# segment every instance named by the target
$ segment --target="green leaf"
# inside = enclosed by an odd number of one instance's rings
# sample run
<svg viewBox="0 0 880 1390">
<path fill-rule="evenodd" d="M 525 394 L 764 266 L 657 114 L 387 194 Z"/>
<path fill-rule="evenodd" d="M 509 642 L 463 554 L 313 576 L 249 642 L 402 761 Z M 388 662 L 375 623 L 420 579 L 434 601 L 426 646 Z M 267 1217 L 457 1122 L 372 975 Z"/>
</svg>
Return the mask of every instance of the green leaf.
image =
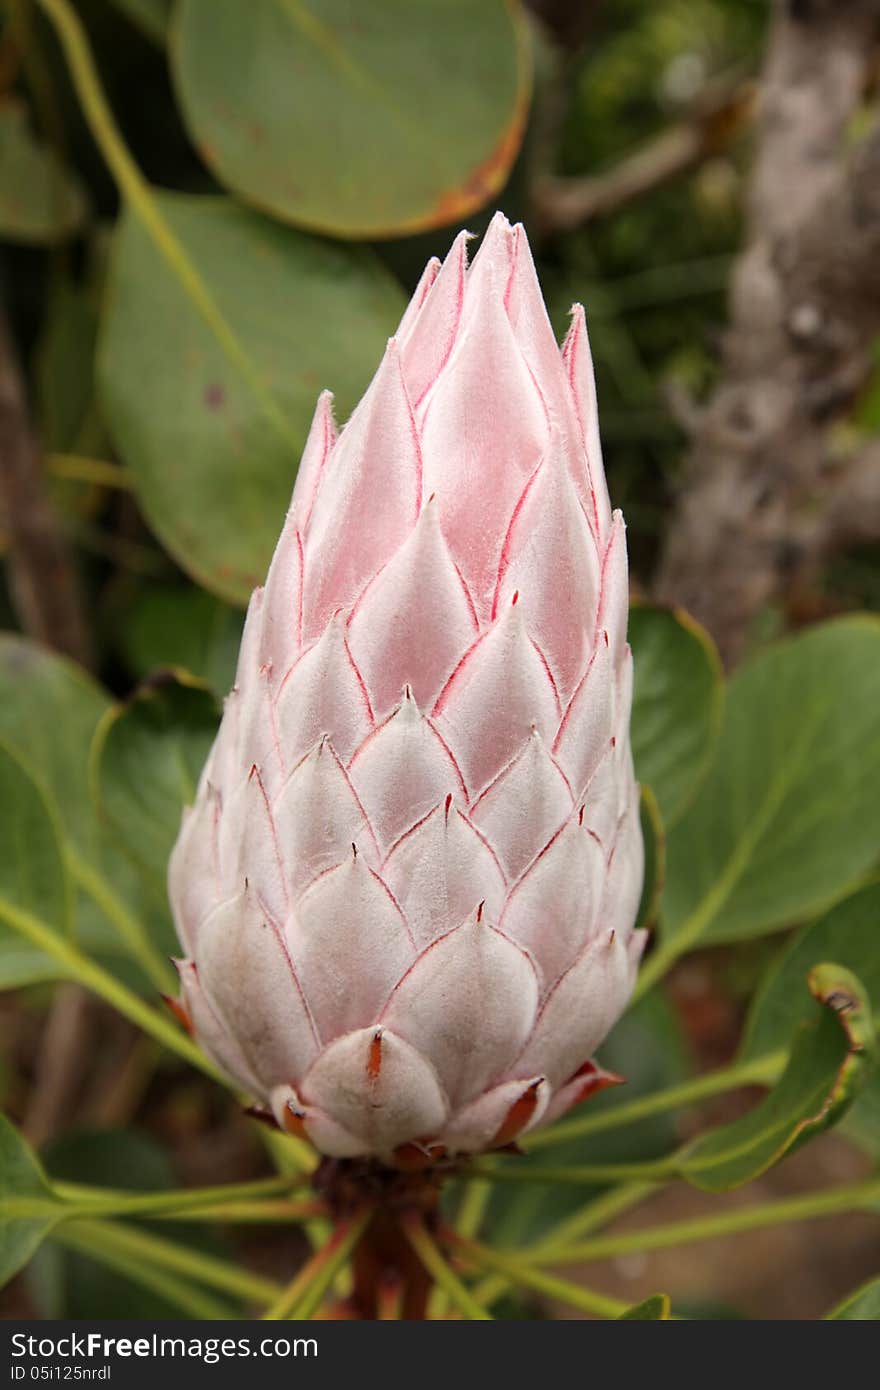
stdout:
<svg viewBox="0 0 880 1390">
<path fill-rule="evenodd" d="M 749 1182 L 800 1145 L 837 1122 L 866 1081 L 874 1055 L 875 1042 L 870 1010 L 862 987 L 854 974 L 835 964 L 822 964 L 812 969 L 807 979 L 810 991 L 823 1007 L 817 1021 L 801 1025 L 785 1071 L 777 1084 L 757 1106 L 746 1115 L 695 1140 L 678 1157 L 676 1168 L 694 1186 L 717 1193 Z"/>
<path fill-rule="evenodd" d="M 671 1305 L 668 1295 L 662 1294 L 654 1294 L 620 1315 L 619 1320 L 668 1320 L 671 1315 Z"/>
<path fill-rule="evenodd" d="M 810 1017 L 811 1002 L 801 986 L 812 966 L 831 957 L 858 975 L 871 999 L 875 1018 L 880 1016 L 880 882 L 872 882 L 850 896 L 818 920 L 802 929 L 765 977 L 750 1010 L 739 1055 L 744 1063 L 771 1053 L 786 1045 L 800 1022 Z M 845 1119 L 845 1132 L 869 1152 L 880 1155 L 880 1073 L 875 1071 Z"/>
<path fill-rule="evenodd" d="M 638 928 L 653 928 L 658 913 L 665 876 L 665 857 L 666 833 L 652 789 L 646 785 L 641 788 L 640 818 L 645 850 L 644 884 L 636 922 Z"/>
<path fill-rule="evenodd" d="M 845 1299 L 826 1317 L 831 1320 L 880 1320 L 880 1277 L 870 1281 Z"/>
<path fill-rule="evenodd" d="M 59 840 L 59 829 L 53 812 L 42 793 L 19 759 L 0 742 L 0 923 L 6 910 L 20 911 L 38 918 L 62 934 L 68 934 L 71 926 L 71 895 Z M 2 946 L 8 930 L 3 929 L 0 938 L 0 987 L 10 987 L 4 979 L 6 963 Z M 16 968 L 14 955 L 11 964 Z"/>
<path fill-rule="evenodd" d="M 47 1173 L 53 1182 L 79 1184 L 92 1188 L 123 1189 L 136 1193 L 162 1192 L 173 1188 L 175 1181 L 174 1167 L 168 1152 L 159 1142 L 147 1133 L 133 1129 L 78 1129 L 64 1134 L 45 1147 L 42 1155 Z"/>
<path fill-rule="evenodd" d="M 172 61 L 184 118 L 196 146 L 219 180 L 245 199 L 280 218 L 335 236 L 373 238 L 422 230 L 460 220 L 491 199 L 505 183 L 523 136 L 531 85 L 530 49 L 519 0 L 378 0 L 354 8 L 349 0 L 249 0 L 181 0 L 172 32 Z"/>
<path fill-rule="evenodd" d="M 669 835 L 662 921 L 666 955 L 700 944 L 754 937 L 820 910 L 842 896 L 877 858 L 880 817 L 880 719 L 880 621 L 857 615 L 822 625 L 763 652 L 731 680 L 716 761 L 696 800 Z"/>
<path fill-rule="evenodd" d="M 709 768 L 719 732 L 723 708 L 724 684 L 720 658 L 709 634 L 685 612 L 635 604 L 630 611 L 629 637 L 634 659 L 634 686 L 632 724 L 633 752 L 638 779 L 654 791 L 665 825 L 671 826 L 694 797 Z"/>
<path fill-rule="evenodd" d="M 14 241 L 44 245 L 63 241 L 79 229 L 85 217 L 86 201 L 82 186 L 72 173 L 64 169 L 53 150 L 39 141 L 31 131 L 24 108 L 7 100 L 0 108 L 0 237 Z"/>
<path fill-rule="evenodd" d="M 65 833 L 85 855 L 96 852 L 100 834 L 94 818 L 89 812 L 87 769 L 89 748 L 95 727 L 110 703 L 104 691 L 77 665 L 27 640 L 8 633 L 0 636 L 0 738 L 29 764 L 58 810 Z"/>
<path fill-rule="evenodd" d="M 29 985 L 57 980 L 63 973 L 58 962 L 24 940 L 15 932 L 0 922 L 0 991 L 19 989 Z"/>
<path fill-rule="evenodd" d="M 739 1056 L 742 1061 L 757 1059 L 786 1046 L 799 1026 L 814 1015 L 814 1006 L 802 985 L 811 969 L 824 960 L 833 959 L 857 975 L 873 1003 L 875 1013 L 880 1012 L 880 882 L 873 882 L 846 898 L 818 920 L 802 929 L 766 975 L 752 1005 L 746 1024 Z"/>
<path fill-rule="evenodd" d="M 99 811 L 130 858 L 143 873 L 160 903 L 165 906 L 167 862 L 180 826 L 182 808 L 194 802 L 198 778 L 216 734 L 219 716 L 213 695 L 182 672 L 162 674 L 138 689 L 129 701 L 110 710 L 97 729 L 92 751 L 92 786 Z"/>
<path fill-rule="evenodd" d="M 28 1269 L 28 1284 L 44 1318 L 178 1318 L 190 1312 L 173 1297 L 173 1290 L 166 1284 L 162 1292 L 137 1284 L 120 1269 L 108 1266 L 80 1251 L 66 1249 L 54 1241 L 42 1247 Z M 72 1132 L 55 1141 L 44 1153 L 45 1166 L 52 1180 L 118 1189 L 124 1173 L 125 1189 L 132 1192 L 162 1192 L 174 1186 L 174 1170 L 166 1150 L 147 1134 L 135 1130 L 116 1129 Z M 175 1234 L 196 1249 L 223 1253 L 223 1242 L 208 1228 L 175 1222 Z M 155 1222 L 151 1228 L 163 1235 L 161 1223 Z"/>
<path fill-rule="evenodd" d="M 95 407 L 94 360 L 97 335 L 97 314 L 87 293 L 72 281 L 61 278 L 55 283 L 48 308 L 46 324 L 39 344 L 36 365 L 41 441 L 48 452 L 102 455 L 106 449 L 103 431 L 97 418 Z"/>
<path fill-rule="evenodd" d="M 140 679 L 161 668 L 180 667 L 201 679 L 219 696 L 226 695 L 233 682 L 242 628 L 242 613 L 199 588 L 151 585 L 143 590 L 127 613 L 119 637 L 134 675 Z"/>
<path fill-rule="evenodd" d="M 880 1071 L 875 1070 L 861 1094 L 844 1120 L 843 1129 L 847 1137 L 875 1158 L 880 1157 Z"/>
<path fill-rule="evenodd" d="M 75 934 L 79 947 L 93 955 L 130 958 L 132 930 L 119 927 L 119 912 L 147 917 L 143 888 L 134 869 L 126 863 L 93 813 L 89 790 L 88 769 L 89 751 L 97 724 L 111 704 L 105 692 L 78 666 L 18 636 L 0 634 L 0 738 L 26 765 L 55 813 L 68 872 L 79 888 L 75 903 Z M 57 966 L 0 925 L 0 955 L 10 968 L 4 976 L 9 985 L 58 976 Z M 164 952 L 173 949 L 174 939 L 165 913 L 150 912 L 146 923 Z M 143 956 L 136 948 L 133 953 L 138 960 Z M 144 983 L 135 976 L 131 983 Z M 121 962 L 112 960 L 114 970 Z"/>
<path fill-rule="evenodd" d="M 98 378 L 107 421 L 153 529 L 181 566 L 201 583 L 232 602 L 243 603 L 265 575 L 287 508 L 299 457 L 320 388 L 329 384 L 336 392 L 340 419 L 352 409 L 379 361 L 384 344 L 403 308 L 403 297 L 371 252 L 331 245 L 273 223 L 225 199 L 161 193 L 156 205 L 212 294 L 229 331 L 208 320 L 192 280 L 169 245 L 156 241 L 132 213 L 124 215 L 117 235 L 99 349 Z"/>
<path fill-rule="evenodd" d="M 41 1241 L 63 1214 L 63 1204 L 54 1197 L 37 1159 L 19 1133 L 7 1119 L 0 1114 L 0 1287 L 27 1263 Z"/>
</svg>

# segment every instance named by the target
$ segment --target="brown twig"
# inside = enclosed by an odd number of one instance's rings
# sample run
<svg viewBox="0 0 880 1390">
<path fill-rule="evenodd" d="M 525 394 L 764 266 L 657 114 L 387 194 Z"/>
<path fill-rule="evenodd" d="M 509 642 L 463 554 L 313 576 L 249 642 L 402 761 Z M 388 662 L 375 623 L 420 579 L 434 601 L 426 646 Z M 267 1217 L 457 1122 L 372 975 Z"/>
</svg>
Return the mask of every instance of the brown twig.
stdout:
<svg viewBox="0 0 880 1390">
<path fill-rule="evenodd" d="M 871 353 L 880 325 L 880 123 L 855 150 L 847 150 L 845 135 L 869 79 L 873 46 L 880 31 L 880 0 L 778 0 L 763 78 L 746 247 L 733 273 L 730 320 L 718 386 L 697 419 L 656 585 L 659 598 L 683 604 L 710 628 L 728 662 L 739 656 L 756 613 L 818 567 L 839 546 L 880 536 L 880 481 L 875 444 L 843 458 L 833 426 L 847 416 L 872 367 Z"/>
<path fill-rule="evenodd" d="M 91 998 L 81 986 L 73 984 L 61 984 L 54 994 L 51 1009 L 43 1031 L 36 1059 L 36 1072 L 23 1127 L 32 1144 L 39 1147 L 63 1128 L 75 1112 L 79 1092 L 87 1066 L 94 1025 L 94 1015 Z"/>
<path fill-rule="evenodd" d="M 44 486 L 40 455 L 30 421 L 22 376 L 17 360 L 6 315 L 0 309 L 0 502 L 3 508 L 9 547 L 9 571 L 12 594 L 22 628 L 30 635 L 83 664 L 90 665 L 91 644 L 79 599 L 79 584 L 72 558 Z"/>
<path fill-rule="evenodd" d="M 672 126 L 603 174 L 580 177 L 546 177 L 536 184 L 533 195 L 538 228 L 545 234 L 570 231 L 598 217 L 610 215 L 674 179 L 688 173 L 729 144 L 751 116 L 754 98 L 754 86 L 740 75 L 720 79 L 705 89 L 686 120 Z"/>
<path fill-rule="evenodd" d="M 85 665 L 90 664 L 91 644 L 79 599 L 78 580 L 70 552 L 45 488 L 40 454 L 29 417 L 25 388 L 5 313 L 0 308 L 0 496 L 8 542 L 8 570 L 11 593 L 23 630 L 29 635 Z M 38 1052 L 36 1078 L 25 1121 L 26 1131 L 34 1144 L 40 1144 L 60 1130 L 72 1114 L 86 1064 L 94 1023 L 94 1002 L 80 986 L 67 983 L 56 991 Z"/>
</svg>

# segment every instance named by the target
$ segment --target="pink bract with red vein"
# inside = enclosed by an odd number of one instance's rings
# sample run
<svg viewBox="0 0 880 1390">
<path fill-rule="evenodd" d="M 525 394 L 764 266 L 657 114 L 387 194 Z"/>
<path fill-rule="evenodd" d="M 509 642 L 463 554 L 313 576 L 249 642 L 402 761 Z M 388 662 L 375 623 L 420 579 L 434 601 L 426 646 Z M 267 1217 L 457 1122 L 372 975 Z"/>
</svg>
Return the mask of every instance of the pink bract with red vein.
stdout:
<svg viewBox="0 0 880 1390">
<path fill-rule="evenodd" d="M 234 686 L 193 807 L 186 810 L 168 874 L 171 903 L 187 959 L 180 964 L 184 1006 L 203 1049 L 246 1091 L 270 1105 L 279 1122 L 334 1156 L 481 1151 L 557 1116 L 605 1079 L 591 1057 L 629 1000 L 644 935 L 633 928 L 642 886 L 643 850 L 629 736 L 633 660 L 626 642 L 628 583 L 623 519 L 610 508 L 600 453 L 594 381 L 583 310 L 577 305 L 561 353 L 549 324 L 524 231 L 497 214 L 469 268 L 463 232 L 442 265 L 432 260 L 364 398 L 337 437 L 328 392 L 320 397 L 288 514 L 265 585 L 251 596 Z"/>
</svg>

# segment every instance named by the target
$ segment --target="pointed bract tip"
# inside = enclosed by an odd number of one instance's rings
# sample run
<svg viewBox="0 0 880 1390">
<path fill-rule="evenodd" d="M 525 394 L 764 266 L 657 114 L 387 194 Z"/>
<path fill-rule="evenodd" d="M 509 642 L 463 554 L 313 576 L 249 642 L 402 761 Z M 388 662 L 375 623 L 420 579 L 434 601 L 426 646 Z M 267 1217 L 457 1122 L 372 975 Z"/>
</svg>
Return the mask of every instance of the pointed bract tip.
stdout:
<svg viewBox="0 0 880 1390">
<path fill-rule="evenodd" d="M 243 1113 L 248 1117 L 274 1130 L 279 1130 L 280 1126 L 275 1115 L 269 1108 L 255 1104 L 243 1107 Z"/>
<path fill-rule="evenodd" d="M 294 1105 L 293 1100 L 289 1098 L 282 1110 L 282 1119 L 283 1127 L 287 1133 L 299 1138 L 309 1139 L 305 1125 L 305 1111 Z"/>
<path fill-rule="evenodd" d="M 509 233 L 517 230 L 510 222 L 503 210 L 497 209 L 490 220 L 486 235 L 493 230 L 502 230 Z"/>
<path fill-rule="evenodd" d="M 377 1081 L 381 1073 L 382 1057 L 383 1029 L 377 1028 L 370 1042 L 367 1061 L 367 1077 L 373 1082 Z"/>
<path fill-rule="evenodd" d="M 567 1112 L 605 1089 L 626 1083 L 626 1078 L 616 1073 L 606 1070 L 594 1061 L 590 1059 L 577 1071 L 567 1084 L 573 1092 L 569 1103 L 566 1108 Z"/>
<path fill-rule="evenodd" d="M 395 1167 L 402 1172 L 422 1172 L 444 1158 L 447 1152 L 445 1146 L 433 1140 L 414 1140 L 402 1144 L 393 1150 L 392 1157 Z M 386 1279 L 390 1276 L 386 1274 Z"/>
<path fill-rule="evenodd" d="M 519 1097 L 513 1102 L 490 1144 L 489 1148 L 502 1148 L 512 1143 L 522 1132 L 531 1120 L 538 1104 L 540 1090 L 545 1083 L 545 1077 L 538 1077 L 527 1085 Z"/>
<path fill-rule="evenodd" d="M 189 1036 L 194 1036 L 194 1029 L 191 1017 L 185 1006 L 179 999 L 164 993 L 160 995 L 163 1002 Z"/>
</svg>

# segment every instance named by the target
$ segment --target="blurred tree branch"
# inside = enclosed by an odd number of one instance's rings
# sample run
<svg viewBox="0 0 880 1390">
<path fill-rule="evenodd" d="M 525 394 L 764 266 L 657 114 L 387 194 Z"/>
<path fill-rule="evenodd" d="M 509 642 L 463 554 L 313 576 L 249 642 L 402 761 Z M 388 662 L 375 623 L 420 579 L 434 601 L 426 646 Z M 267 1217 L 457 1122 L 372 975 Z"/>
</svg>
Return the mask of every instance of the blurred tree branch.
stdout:
<svg viewBox="0 0 880 1390">
<path fill-rule="evenodd" d="M 11 595 L 21 626 L 28 635 L 89 666 L 93 649 L 80 600 L 78 578 L 69 548 L 46 489 L 41 456 L 29 415 L 26 390 L 5 312 L 0 307 L 0 502 L 7 539 L 7 567 Z M 92 1002 L 83 987 L 70 983 L 56 990 L 36 1060 L 36 1082 L 25 1119 L 25 1128 L 35 1143 L 41 1143 L 55 1133 L 71 1110 L 85 1064 L 94 1014 Z"/>
<path fill-rule="evenodd" d="M 66 541 L 46 491 L 39 448 L 30 421 L 24 385 L 6 316 L 0 309 L 0 494 L 8 540 L 8 564 L 11 592 L 23 629 L 31 636 L 85 665 L 90 665 L 91 645 L 80 602 L 78 576 Z"/>
<path fill-rule="evenodd" d="M 756 157 L 752 174 L 747 241 L 734 272 L 730 313 L 719 382 L 708 404 L 693 421 L 691 445 L 658 576 L 659 597 L 685 605 L 710 628 L 728 661 L 739 655 L 754 616 L 842 546 L 880 537 L 880 447 L 875 440 L 844 450 L 840 430 L 871 370 L 873 348 L 880 326 L 880 121 L 854 147 L 847 137 L 871 76 L 872 55 L 880 30 L 880 0 L 777 0 L 760 95 Z"/>
<path fill-rule="evenodd" d="M 705 88 L 687 119 L 671 126 L 603 174 L 578 177 L 546 176 L 536 183 L 533 193 L 535 215 L 539 229 L 545 234 L 571 231 L 597 217 L 612 214 L 675 178 L 687 173 L 725 147 L 748 119 L 753 106 L 753 85 L 738 74 L 719 79 Z"/>
</svg>

